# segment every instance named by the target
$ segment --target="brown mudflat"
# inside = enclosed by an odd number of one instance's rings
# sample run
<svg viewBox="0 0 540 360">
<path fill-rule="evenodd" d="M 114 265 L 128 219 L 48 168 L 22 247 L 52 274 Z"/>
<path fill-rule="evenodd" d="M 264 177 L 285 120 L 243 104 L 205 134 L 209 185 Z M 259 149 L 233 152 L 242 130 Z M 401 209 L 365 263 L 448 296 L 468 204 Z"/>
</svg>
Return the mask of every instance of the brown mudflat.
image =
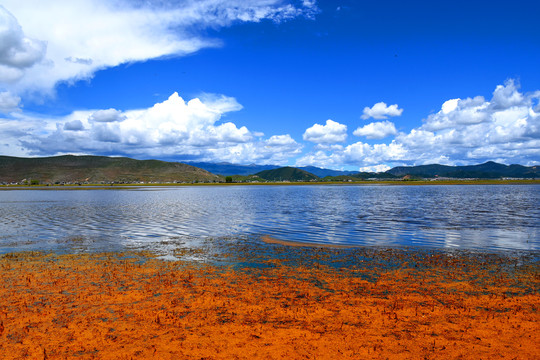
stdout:
<svg viewBox="0 0 540 360">
<path fill-rule="evenodd" d="M 219 266 L 186 261 L 165 262 L 142 253 L 126 254 L 57 255 L 37 253 L 5 254 L 0 260 L 0 359 L 181 359 L 185 358 L 204 359 L 483 359 L 540 359 L 539 293 L 540 277 L 537 262 L 524 264 L 496 256 L 479 258 L 444 254 L 413 256 L 396 252 L 373 252 L 370 260 L 358 255 L 357 262 L 344 267 L 313 261 L 310 266 L 295 264 L 276 258 L 261 261 L 262 267 Z M 313 257 L 327 257 L 323 250 L 313 250 Z M 397 258 L 398 267 L 385 265 Z"/>
</svg>

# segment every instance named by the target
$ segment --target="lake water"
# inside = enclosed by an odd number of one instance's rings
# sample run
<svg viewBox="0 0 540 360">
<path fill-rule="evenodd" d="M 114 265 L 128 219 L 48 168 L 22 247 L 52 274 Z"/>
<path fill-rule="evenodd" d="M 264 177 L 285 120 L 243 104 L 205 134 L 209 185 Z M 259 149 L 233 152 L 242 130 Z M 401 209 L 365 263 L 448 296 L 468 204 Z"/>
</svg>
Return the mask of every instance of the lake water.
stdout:
<svg viewBox="0 0 540 360">
<path fill-rule="evenodd" d="M 214 186 L 148 187 L 124 189 L 58 190 L 0 190 L 0 253 L 23 250 L 84 251 L 115 251 L 127 249 L 146 249 L 166 252 L 179 244 L 186 246 L 192 246 L 207 238 L 248 238 L 258 242 L 261 236 L 268 235 L 283 240 L 317 243 L 372 246 L 476 249 L 490 251 L 525 250 L 540 250 L 540 185 L 524 185 L 388 186 L 328 185 L 292 186 Z"/>
</svg>

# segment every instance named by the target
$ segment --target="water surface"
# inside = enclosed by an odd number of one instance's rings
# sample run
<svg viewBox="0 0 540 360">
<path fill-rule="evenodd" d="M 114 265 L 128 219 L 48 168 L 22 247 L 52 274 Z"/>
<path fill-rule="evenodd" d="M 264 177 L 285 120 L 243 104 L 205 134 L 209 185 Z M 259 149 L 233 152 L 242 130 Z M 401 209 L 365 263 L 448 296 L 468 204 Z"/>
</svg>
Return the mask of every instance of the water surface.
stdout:
<svg viewBox="0 0 540 360">
<path fill-rule="evenodd" d="M 250 238 L 256 241 L 266 234 L 282 240 L 346 245 L 474 249 L 490 251 L 529 250 L 540 250 L 540 185 L 499 185 L 367 186 L 312 185 L 306 186 L 218 186 L 146 187 L 127 189 L 59 190 L 0 190 L 0 252 L 27 250 L 69 251 L 75 249 L 94 251 L 112 251 L 128 249 L 146 249 L 166 252 L 176 246 L 192 246 L 207 238 Z"/>
</svg>

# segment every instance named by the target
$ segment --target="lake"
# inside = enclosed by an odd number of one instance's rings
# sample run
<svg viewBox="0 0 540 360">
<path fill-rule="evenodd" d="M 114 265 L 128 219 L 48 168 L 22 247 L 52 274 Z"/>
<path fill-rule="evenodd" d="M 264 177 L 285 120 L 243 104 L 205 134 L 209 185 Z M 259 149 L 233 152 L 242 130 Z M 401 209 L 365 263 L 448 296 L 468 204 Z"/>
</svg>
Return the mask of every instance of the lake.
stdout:
<svg viewBox="0 0 540 360">
<path fill-rule="evenodd" d="M 196 246 L 206 239 L 247 239 L 258 242 L 262 236 L 268 235 L 282 240 L 329 244 L 394 247 L 401 247 L 469 249 L 487 251 L 540 250 L 540 185 L 430 185 L 422 186 L 400 185 L 370 185 L 194 186 L 84 189 L 64 190 L 50 189 L 0 190 L 0 253 L 33 250 L 58 251 L 94 251 L 151 250 L 165 253 L 178 246 Z"/>
</svg>

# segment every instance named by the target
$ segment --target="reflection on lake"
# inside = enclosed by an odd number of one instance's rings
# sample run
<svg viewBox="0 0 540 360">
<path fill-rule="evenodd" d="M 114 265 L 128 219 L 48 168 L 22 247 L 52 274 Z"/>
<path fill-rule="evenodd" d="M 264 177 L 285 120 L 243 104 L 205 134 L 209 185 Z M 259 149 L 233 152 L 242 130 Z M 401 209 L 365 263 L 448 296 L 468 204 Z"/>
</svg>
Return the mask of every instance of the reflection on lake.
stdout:
<svg viewBox="0 0 540 360">
<path fill-rule="evenodd" d="M 256 239 L 265 234 L 284 240 L 321 243 L 386 246 L 401 246 L 495 250 L 540 250 L 540 185 L 408 186 L 352 186 L 314 185 L 310 186 L 207 186 L 122 189 L 66 190 L 0 190 L 0 252 L 24 250 L 47 250 L 62 251 L 77 247 L 98 251 L 110 251 L 128 249 L 146 249 L 166 251 L 168 244 L 195 244 L 203 238 L 250 237 Z"/>
</svg>

